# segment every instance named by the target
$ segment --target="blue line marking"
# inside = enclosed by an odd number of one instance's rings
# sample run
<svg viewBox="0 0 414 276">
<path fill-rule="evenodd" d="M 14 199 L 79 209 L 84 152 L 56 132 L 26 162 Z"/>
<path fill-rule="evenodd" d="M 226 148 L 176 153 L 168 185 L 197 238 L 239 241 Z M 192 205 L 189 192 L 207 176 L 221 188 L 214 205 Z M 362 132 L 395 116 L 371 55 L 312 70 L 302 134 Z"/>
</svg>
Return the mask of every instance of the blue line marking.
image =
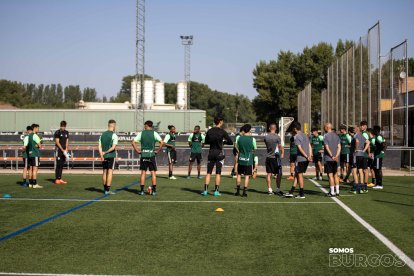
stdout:
<svg viewBox="0 0 414 276">
<path fill-rule="evenodd" d="M 110 195 L 104 195 L 97 198 L 91 200 L 85 203 L 72 208 L 52 216 L 40 221 L 26 227 L 20 229 L 7 235 L 0 238 L 0 242 L 4 241 L 35 228 L 55 219 L 68 214 L 75 211 L 87 206 L 95 202 L 105 198 L 109 196 Z M 126 189 L 134 185 L 138 184 L 138 181 L 133 183 L 125 186 L 114 191 L 121 191 Z"/>
</svg>

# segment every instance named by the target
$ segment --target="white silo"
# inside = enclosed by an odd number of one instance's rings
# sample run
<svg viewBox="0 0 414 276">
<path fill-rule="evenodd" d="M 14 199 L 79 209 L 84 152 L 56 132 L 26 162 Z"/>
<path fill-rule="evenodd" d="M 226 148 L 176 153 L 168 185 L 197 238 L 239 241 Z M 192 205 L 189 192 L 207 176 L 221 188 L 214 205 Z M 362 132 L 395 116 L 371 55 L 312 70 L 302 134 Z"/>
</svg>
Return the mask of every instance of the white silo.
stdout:
<svg viewBox="0 0 414 276">
<path fill-rule="evenodd" d="M 183 82 L 178 82 L 177 87 L 177 108 L 180 110 L 186 109 L 187 103 L 187 83 L 182 81 Z"/>
<path fill-rule="evenodd" d="M 156 82 L 155 85 L 155 104 L 157 104 L 161 105 L 165 104 L 165 94 L 164 83 L 162 82 Z"/>
<path fill-rule="evenodd" d="M 134 109 L 137 104 L 139 108 L 141 95 L 140 90 L 140 82 L 135 80 L 132 80 L 131 85 L 131 104 Z"/>
<path fill-rule="evenodd" d="M 151 109 L 154 102 L 154 81 L 152 80 L 145 80 L 144 83 L 144 88 L 143 99 L 144 109 Z"/>
</svg>

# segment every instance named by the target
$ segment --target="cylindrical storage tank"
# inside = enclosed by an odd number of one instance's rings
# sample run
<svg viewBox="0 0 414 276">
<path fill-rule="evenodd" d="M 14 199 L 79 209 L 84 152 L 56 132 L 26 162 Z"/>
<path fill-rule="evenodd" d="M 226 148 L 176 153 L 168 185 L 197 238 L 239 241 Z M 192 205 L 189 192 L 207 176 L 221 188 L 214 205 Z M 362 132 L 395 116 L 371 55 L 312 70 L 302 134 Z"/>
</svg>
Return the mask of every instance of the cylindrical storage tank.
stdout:
<svg viewBox="0 0 414 276">
<path fill-rule="evenodd" d="M 177 87 L 177 109 L 181 110 L 186 109 L 187 101 L 187 83 L 185 82 L 178 82 Z"/>
<path fill-rule="evenodd" d="M 132 80 L 131 85 L 131 105 L 134 109 L 137 104 L 138 108 L 140 104 L 141 93 L 140 95 L 140 82 L 136 81 L 137 80 Z"/>
<path fill-rule="evenodd" d="M 143 103 L 145 110 L 151 109 L 154 102 L 154 81 L 152 80 L 145 80 L 144 83 Z"/>
<path fill-rule="evenodd" d="M 156 82 L 155 85 L 155 104 L 161 104 L 159 105 L 165 104 L 165 96 L 164 83 L 162 82 Z"/>
</svg>

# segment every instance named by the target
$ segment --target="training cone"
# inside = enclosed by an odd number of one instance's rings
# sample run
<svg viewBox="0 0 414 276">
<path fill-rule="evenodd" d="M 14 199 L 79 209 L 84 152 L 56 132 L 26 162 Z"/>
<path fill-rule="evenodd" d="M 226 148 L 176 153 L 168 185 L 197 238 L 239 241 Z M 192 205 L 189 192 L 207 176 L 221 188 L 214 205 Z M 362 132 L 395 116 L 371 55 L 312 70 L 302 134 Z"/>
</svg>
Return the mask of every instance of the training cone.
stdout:
<svg viewBox="0 0 414 276">
<path fill-rule="evenodd" d="M 4 193 L 3 198 L 11 198 L 13 197 L 9 194 L 5 194 Z"/>
<path fill-rule="evenodd" d="M 224 209 L 222 208 L 218 208 L 214 211 L 217 212 L 224 212 Z"/>
</svg>

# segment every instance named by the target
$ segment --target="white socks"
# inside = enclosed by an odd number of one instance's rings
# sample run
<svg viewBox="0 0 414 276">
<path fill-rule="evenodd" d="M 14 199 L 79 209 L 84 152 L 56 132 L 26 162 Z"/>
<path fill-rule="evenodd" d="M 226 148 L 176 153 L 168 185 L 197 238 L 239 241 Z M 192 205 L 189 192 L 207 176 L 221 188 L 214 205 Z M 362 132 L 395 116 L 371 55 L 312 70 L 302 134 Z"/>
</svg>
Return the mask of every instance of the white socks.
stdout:
<svg viewBox="0 0 414 276">
<path fill-rule="evenodd" d="M 336 194 L 335 191 L 335 186 L 330 186 L 330 191 L 331 195 L 335 195 Z"/>
<path fill-rule="evenodd" d="M 339 194 L 339 185 L 337 185 L 335 186 L 336 190 L 336 194 Z"/>
</svg>

